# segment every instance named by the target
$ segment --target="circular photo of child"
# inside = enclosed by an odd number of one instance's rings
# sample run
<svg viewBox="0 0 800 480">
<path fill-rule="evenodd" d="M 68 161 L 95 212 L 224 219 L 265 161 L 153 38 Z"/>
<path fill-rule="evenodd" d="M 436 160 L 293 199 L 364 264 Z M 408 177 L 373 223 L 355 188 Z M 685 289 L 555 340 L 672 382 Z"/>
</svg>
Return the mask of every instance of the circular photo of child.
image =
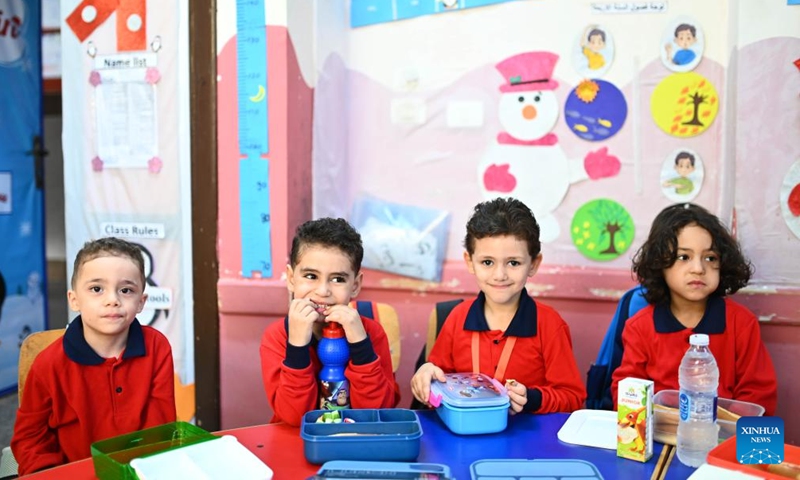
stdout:
<svg viewBox="0 0 800 480">
<path fill-rule="evenodd" d="M 692 201 L 699 193 L 704 179 L 704 169 L 702 160 L 692 149 L 681 148 L 672 152 L 663 162 L 660 177 L 661 190 L 667 198 L 676 203 Z"/>
<path fill-rule="evenodd" d="M 704 48 L 704 35 L 697 21 L 690 17 L 681 16 L 672 20 L 663 33 L 660 46 L 660 55 L 663 63 L 670 70 L 676 72 L 685 72 L 693 70 L 702 59 Z"/>
<path fill-rule="evenodd" d="M 602 77 L 609 69 L 614 57 L 614 43 L 609 31 L 601 25 L 593 24 L 589 24 L 581 31 L 573 49 L 572 58 L 573 64 L 576 70 L 582 77 L 595 79 Z"/>
</svg>

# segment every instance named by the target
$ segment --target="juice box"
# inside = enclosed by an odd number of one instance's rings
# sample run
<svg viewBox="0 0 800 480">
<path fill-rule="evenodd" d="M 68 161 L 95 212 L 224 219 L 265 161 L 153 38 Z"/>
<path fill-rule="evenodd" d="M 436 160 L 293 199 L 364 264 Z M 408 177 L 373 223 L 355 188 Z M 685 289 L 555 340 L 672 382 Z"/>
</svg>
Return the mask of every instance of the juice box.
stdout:
<svg viewBox="0 0 800 480">
<path fill-rule="evenodd" d="M 618 390 L 617 409 L 618 413 L 617 434 L 617 456 L 643 462 L 649 461 L 653 453 L 653 399 L 654 381 L 635 378 L 625 378 L 618 383 Z"/>
</svg>

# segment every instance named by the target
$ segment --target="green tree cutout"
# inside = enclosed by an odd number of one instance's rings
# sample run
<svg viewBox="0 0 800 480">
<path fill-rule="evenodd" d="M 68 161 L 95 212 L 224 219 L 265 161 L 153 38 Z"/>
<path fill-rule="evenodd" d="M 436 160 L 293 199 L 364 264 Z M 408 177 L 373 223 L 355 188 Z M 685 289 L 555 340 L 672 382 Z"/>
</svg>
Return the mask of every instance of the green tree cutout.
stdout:
<svg viewBox="0 0 800 480">
<path fill-rule="evenodd" d="M 615 201 L 608 199 L 595 199 L 581 206 L 573 219 L 571 230 L 573 242 L 582 254 L 594 260 L 610 260 L 619 256 L 629 248 L 634 238 L 634 225 L 631 216 L 623 206 Z"/>
</svg>

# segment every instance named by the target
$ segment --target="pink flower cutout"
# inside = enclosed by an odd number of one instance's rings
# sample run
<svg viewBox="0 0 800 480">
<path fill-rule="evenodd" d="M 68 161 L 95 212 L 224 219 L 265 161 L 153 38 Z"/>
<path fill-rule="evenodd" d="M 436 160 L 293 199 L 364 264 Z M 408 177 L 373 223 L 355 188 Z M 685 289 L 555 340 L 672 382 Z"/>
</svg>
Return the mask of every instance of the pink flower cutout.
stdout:
<svg viewBox="0 0 800 480">
<path fill-rule="evenodd" d="M 95 70 L 94 70 L 90 73 L 89 82 L 93 87 L 95 87 L 102 83 L 102 80 L 99 72 Z"/>
<path fill-rule="evenodd" d="M 148 168 L 149 172 L 154 173 L 158 173 L 162 170 L 163 164 L 162 160 L 158 157 L 154 157 L 149 160 L 148 161 Z"/>
<path fill-rule="evenodd" d="M 159 82 L 161 78 L 160 72 L 159 72 L 158 68 L 153 67 L 149 67 L 146 72 L 145 79 L 149 84 L 153 85 Z"/>
<path fill-rule="evenodd" d="M 104 163 L 99 157 L 95 156 L 91 161 L 93 171 L 99 172 L 103 170 Z"/>
</svg>

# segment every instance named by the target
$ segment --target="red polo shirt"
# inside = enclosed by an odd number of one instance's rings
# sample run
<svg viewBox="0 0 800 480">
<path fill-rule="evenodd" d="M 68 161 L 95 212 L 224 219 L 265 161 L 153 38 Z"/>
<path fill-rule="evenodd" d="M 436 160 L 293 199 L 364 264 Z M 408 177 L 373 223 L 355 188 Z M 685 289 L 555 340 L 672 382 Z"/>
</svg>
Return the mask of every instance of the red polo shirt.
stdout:
<svg viewBox="0 0 800 480">
<path fill-rule="evenodd" d="M 23 475 L 47 468 L 89 457 L 92 442 L 175 421 L 174 374 L 171 348 L 165 336 L 153 328 L 141 326 L 137 320 L 130 324 L 126 348 L 120 358 L 102 358 L 89 346 L 84 337 L 82 320 L 79 315 L 69 326 L 64 335 L 37 355 L 28 374 L 15 424 L 11 447 L 19 466 L 19 474 Z"/>
<path fill-rule="evenodd" d="M 728 298 L 714 296 L 709 298 L 704 316 L 694 329 L 685 328 L 674 316 L 667 305 L 647 306 L 627 321 L 622 336 L 624 349 L 621 364 L 614 372 L 611 390 L 612 398 L 616 403 L 618 382 L 627 377 L 631 377 L 654 380 L 656 392 L 665 389 L 679 389 L 678 372 L 681 361 L 689 346 L 689 337 L 695 333 L 709 334 L 709 348 L 717 363 L 720 375 L 718 393 L 720 397 L 755 403 L 765 408 L 765 415 L 774 415 L 777 402 L 777 382 L 773 363 L 761 339 L 759 323 L 755 315 L 745 307 Z"/>
<path fill-rule="evenodd" d="M 274 411 L 272 422 L 284 422 L 291 425 L 299 426 L 305 413 L 319 408 L 319 395 L 317 378 L 322 366 L 316 354 L 318 340 L 313 337 L 309 345 L 301 347 L 292 346 L 288 342 L 288 316 L 281 322 L 274 322 L 265 329 L 261 342 L 260 353 L 263 380 L 268 400 Z M 382 326 L 374 320 L 361 317 L 367 336 L 363 341 L 350 345 L 350 359 L 344 371 L 350 385 L 351 408 L 368 409 L 395 408 L 400 398 L 399 387 L 394 377 L 388 340 Z"/>
<path fill-rule="evenodd" d="M 476 299 L 460 303 L 449 313 L 428 359 L 447 373 L 472 371 L 472 331 L 480 331 L 479 360 L 481 373 L 493 376 L 499 359 L 508 337 L 513 336 L 517 337 L 504 377 L 496 379 L 501 382 L 512 378 L 528 387 L 528 402 L 523 409 L 537 413 L 570 412 L 581 408 L 586 397 L 586 390 L 581 378 L 572 349 L 569 327 L 554 309 L 540 302 L 535 302 L 525 291 L 520 297 L 520 304 L 511 322 L 505 331 L 490 330 L 484 313 L 485 295 L 481 292 Z"/>
</svg>

